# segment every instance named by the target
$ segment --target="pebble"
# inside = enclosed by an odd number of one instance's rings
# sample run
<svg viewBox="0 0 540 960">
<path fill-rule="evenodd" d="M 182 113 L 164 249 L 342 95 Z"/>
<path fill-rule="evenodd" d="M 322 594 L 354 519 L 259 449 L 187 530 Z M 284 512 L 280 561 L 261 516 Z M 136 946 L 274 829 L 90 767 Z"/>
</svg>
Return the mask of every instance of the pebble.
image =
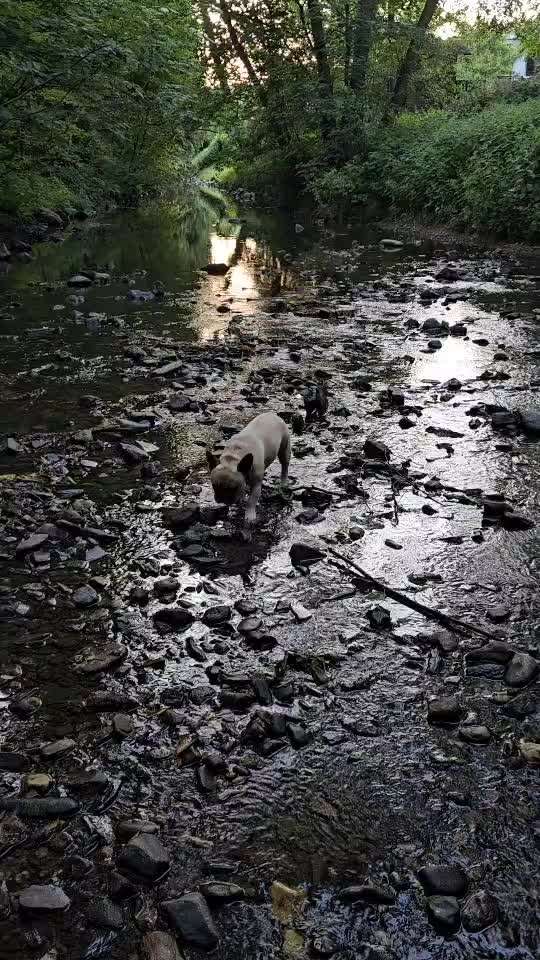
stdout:
<svg viewBox="0 0 540 960">
<path fill-rule="evenodd" d="M 19 895 L 19 905 L 24 912 L 40 914 L 64 912 L 69 907 L 71 902 L 68 896 L 64 892 L 61 887 L 50 884 L 48 885 L 32 885 L 22 891 Z"/>
<path fill-rule="evenodd" d="M 420 881 L 427 895 L 438 895 L 454 897 L 460 897 L 467 891 L 468 885 L 468 879 L 464 871 L 459 865 L 453 864 L 436 864 L 434 865 L 426 865 L 419 870 L 418 875 Z"/>
<path fill-rule="evenodd" d="M 157 610 L 153 615 L 154 622 L 163 623 L 177 630 L 185 630 L 194 622 L 194 616 L 190 611 L 182 607 L 177 606 L 175 607 L 165 607 Z"/>
<path fill-rule="evenodd" d="M 205 899 L 200 893 L 191 893 L 176 899 L 169 900 L 162 903 L 161 907 L 167 916 L 170 923 L 188 945 L 201 949 L 208 950 L 215 948 L 220 940 Z"/>
<path fill-rule="evenodd" d="M 119 823 L 117 827 L 117 832 L 118 836 L 126 839 L 130 839 L 139 834 L 146 834 L 151 835 L 159 833 L 159 825 L 153 822 L 146 820 L 124 820 Z"/>
</svg>

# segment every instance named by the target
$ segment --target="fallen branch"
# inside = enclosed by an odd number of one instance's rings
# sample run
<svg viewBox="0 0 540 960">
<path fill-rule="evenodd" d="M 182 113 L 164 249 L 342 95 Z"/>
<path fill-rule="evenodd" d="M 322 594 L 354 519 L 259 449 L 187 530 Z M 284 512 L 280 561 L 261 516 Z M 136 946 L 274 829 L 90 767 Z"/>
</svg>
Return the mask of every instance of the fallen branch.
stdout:
<svg viewBox="0 0 540 960">
<path fill-rule="evenodd" d="M 328 553 L 340 560 L 340 565 L 328 557 L 328 562 L 341 569 L 345 568 L 345 572 L 359 576 L 365 581 L 392 599 L 432 620 L 439 622 L 448 629 L 457 632 L 470 632 L 475 633 L 489 640 L 493 638 L 492 633 L 485 631 L 474 625 L 436 610 L 408 597 L 399 591 L 387 586 L 367 572 L 358 565 L 332 548 L 328 548 Z"/>
</svg>

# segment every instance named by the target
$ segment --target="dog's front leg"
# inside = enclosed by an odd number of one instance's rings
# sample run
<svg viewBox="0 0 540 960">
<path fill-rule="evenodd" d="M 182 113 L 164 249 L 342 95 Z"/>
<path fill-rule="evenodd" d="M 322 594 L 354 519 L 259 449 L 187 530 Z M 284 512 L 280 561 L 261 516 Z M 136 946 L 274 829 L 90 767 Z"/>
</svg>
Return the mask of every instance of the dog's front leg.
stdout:
<svg viewBox="0 0 540 960">
<path fill-rule="evenodd" d="M 256 480 L 254 483 L 249 496 L 246 507 L 245 518 L 247 524 L 251 524 L 255 523 L 257 506 L 261 495 L 262 485 L 262 480 Z"/>
</svg>

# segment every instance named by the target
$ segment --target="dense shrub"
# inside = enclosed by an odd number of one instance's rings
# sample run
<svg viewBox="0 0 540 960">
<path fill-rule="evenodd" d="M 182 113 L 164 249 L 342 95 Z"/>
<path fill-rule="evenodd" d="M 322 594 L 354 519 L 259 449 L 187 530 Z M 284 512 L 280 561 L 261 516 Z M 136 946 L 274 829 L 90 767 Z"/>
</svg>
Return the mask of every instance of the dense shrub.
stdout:
<svg viewBox="0 0 540 960">
<path fill-rule="evenodd" d="M 150 192 L 183 174 L 195 125 L 199 71 L 196 64 L 197 34 L 192 17 L 190 0 L 175 0 L 167 5 L 157 0 L 2 0 L 0 59 L 0 209 L 27 217 L 38 207 L 91 209 L 95 202 L 109 196 L 116 200 Z"/>
<path fill-rule="evenodd" d="M 313 189 L 320 203 L 337 204 L 364 203 L 367 197 L 374 197 L 388 209 L 407 212 L 451 225 L 459 229 L 481 231 L 513 239 L 539 240 L 540 234 L 540 101 L 531 100 L 517 104 L 501 104 L 471 116 L 458 116 L 442 112 L 404 115 L 391 127 L 378 133 L 371 142 L 368 160 L 352 162 L 339 171 L 329 171 L 313 181 Z"/>
</svg>

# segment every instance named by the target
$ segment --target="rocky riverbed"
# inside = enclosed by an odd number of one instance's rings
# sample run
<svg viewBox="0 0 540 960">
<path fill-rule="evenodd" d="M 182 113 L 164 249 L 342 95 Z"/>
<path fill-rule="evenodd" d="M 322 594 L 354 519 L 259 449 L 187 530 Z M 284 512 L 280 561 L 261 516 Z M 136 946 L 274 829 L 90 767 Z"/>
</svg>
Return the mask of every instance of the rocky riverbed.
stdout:
<svg viewBox="0 0 540 960">
<path fill-rule="evenodd" d="M 257 220 L 182 243 L 168 221 L 135 216 L 92 227 L 5 273 L 0 282 L 2 355 L 0 583 L 0 954 L 8 960 L 175 959 L 196 957 L 365 960 L 530 960 L 539 954 L 535 904 L 539 837 L 535 819 L 540 752 L 538 698 L 538 496 L 540 424 L 540 310 L 538 265 L 481 253 L 380 243 L 381 236 L 323 235 Z M 268 408 L 278 411 L 294 428 L 290 486 L 280 486 L 277 466 L 268 471 L 257 523 L 248 533 L 238 515 L 214 504 L 208 482 L 204 449 Z M 305 424 L 301 390 L 316 381 L 328 384 L 330 404 L 323 423 Z"/>
</svg>

